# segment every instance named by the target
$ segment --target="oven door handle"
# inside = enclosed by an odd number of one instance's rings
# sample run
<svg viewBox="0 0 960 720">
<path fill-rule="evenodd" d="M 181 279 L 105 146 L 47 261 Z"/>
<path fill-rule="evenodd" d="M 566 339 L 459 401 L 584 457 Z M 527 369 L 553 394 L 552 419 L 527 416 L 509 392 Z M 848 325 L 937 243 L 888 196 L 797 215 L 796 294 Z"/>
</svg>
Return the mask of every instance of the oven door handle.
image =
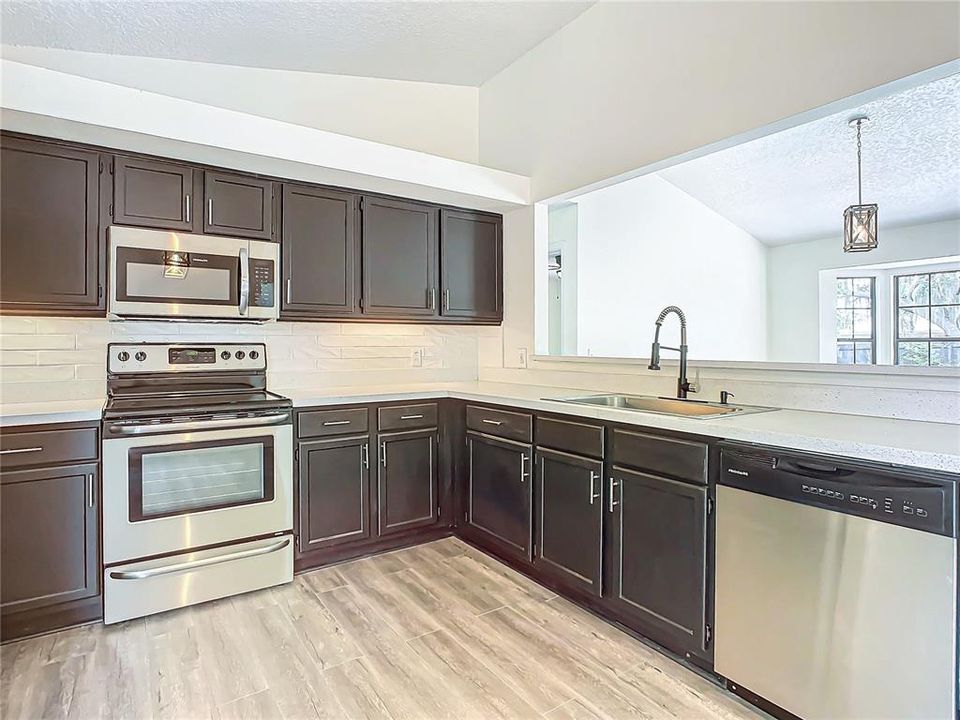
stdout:
<svg viewBox="0 0 960 720">
<path fill-rule="evenodd" d="M 173 573 L 186 571 L 237 560 L 269 554 L 283 549 L 290 545 L 291 539 L 287 537 L 272 545 L 224 554 L 198 560 L 179 563 L 141 570 L 121 571 L 110 571 L 110 579 L 121 580 L 139 580 Z"/>
<path fill-rule="evenodd" d="M 239 252 L 240 285 L 239 292 L 239 312 L 240 316 L 245 316 L 248 310 L 250 285 L 249 278 L 249 251 L 245 248 L 241 248 Z"/>
<path fill-rule="evenodd" d="M 228 418 L 154 424 L 148 423 L 134 423 L 126 424 L 119 421 L 108 426 L 109 432 L 130 435 L 161 432 L 195 431 L 224 428 L 240 428 L 279 424 L 291 418 L 289 411 L 281 413 L 272 413 L 260 416 L 243 418 Z"/>
</svg>

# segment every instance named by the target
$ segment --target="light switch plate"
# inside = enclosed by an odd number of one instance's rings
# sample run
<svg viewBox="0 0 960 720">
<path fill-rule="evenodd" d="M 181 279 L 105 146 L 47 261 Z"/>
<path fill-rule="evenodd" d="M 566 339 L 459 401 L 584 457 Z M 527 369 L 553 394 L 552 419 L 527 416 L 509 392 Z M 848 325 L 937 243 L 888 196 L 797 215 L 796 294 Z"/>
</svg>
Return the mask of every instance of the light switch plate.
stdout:
<svg viewBox="0 0 960 720">
<path fill-rule="evenodd" d="M 527 348 L 519 348 L 519 355 L 518 359 L 520 368 L 527 368 L 528 363 L 527 362 Z"/>
</svg>

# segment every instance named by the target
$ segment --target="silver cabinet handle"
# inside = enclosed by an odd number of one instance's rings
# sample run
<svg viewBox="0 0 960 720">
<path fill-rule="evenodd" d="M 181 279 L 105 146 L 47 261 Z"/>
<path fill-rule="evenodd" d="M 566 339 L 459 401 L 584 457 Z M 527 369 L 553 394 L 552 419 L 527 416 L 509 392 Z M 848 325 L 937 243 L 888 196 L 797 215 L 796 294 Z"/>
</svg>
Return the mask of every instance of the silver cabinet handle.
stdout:
<svg viewBox="0 0 960 720">
<path fill-rule="evenodd" d="M 272 413 L 250 418 L 226 418 L 220 419 L 162 423 L 115 422 L 107 427 L 109 432 L 123 434 L 138 434 L 163 432 L 203 430 L 210 429 L 258 426 L 276 424 L 286 421 L 290 416 L 289 411 L 279 413 Z"/>
<path fill-rule="evenodd" d="M 347 425 L 352 422 L 348 420 L 339 420 L 337 421 L 324 421 L 322 426 L 338 426 Z"/>
<path fill-rule="evenodd" d="M 596 482 L 599 478 L 599 474 L 594 471 L 590 471 L 590 479 L 589 502 L 592 506 L 595 500 L 601 496 L 599 494 L 595 494 Z"/>
<path fill-rule="evenodd" d="M 110 571 L 110 578 L 118 580 L 145 579 L 157 576 L 178 572 L 186 571 L 231 561 L 273 553 L 287 547 L 290 543 L 290 538 L 286 538 L 269 546 L 220 555 L 195 561 L 183 562 L 144 570 L 126 571 Z"/>
<path fill-rule="evenodd" d="M 41 446 L 33 447 L 12 449 L 8 449 L 0 450 L 0 455 L 17 454 L 37 452 L 41 452 L 44 448 Z"/>
<path fill-rule="evenodd" d="M 613 513 L 616 506 L 619 505 L 619 502 L 614 500 L 615 490 L 618 485 L 618 481 L 611 477 L 610 482 L 609 512 Z"/>
<path fill-rule="evenodd" d="M 381 452 L 381 462 L 382 466 L 387 467 L 387 447 L 386 442 L 382 442 L 380 446 Z"/>
<path fill-rule="evenodd" d="M 242 316 L 247 314 L 249 303 L 250 282 L 249 277 L 249 251 L 245 248 L 241 248 L 239 252 L 240 278 L 239 314 Z"/>
<path fill-rule="evenodd" d="M 364 469 L 369 469 L 369 443 L 364 443 L 361 447 L 361 459 Z"/>
<path fill-rule="evenodd" d="M 410 415 L 404 415 L 400 416 L 400 420 L 406 420 L 421 419 L 424 417 L 423 414 L 414 414 Z"/>
<path fill-rule="evenodd" d="M 443 290 L 443 308 L 446 312 L 450 310 L 450 289 L 448 288 Z"/>
<path fill-rule="evenodd" d="M 95 490 L 94 485 L 94 474 L 88 474 L 87 478 L 88 500 L 88 507 L 93 509 L 94 505 L 94 494 Z"/>
<path fill-rule="evenodd" d="M 213 199 L 212 197 L 207 200 L 208 218 L 208 224 L 213 226 Z"/>
<path fill-rule="evenodd" d="M 191 223 L 192 219 L 191 196 L 189 193 L 185 195 L 185 210 L 186 222 Z"/>
<path fill-rule="evenodd" d="M 289 305 L 292 301 L 292 278 L 288 277 L 286 281 L 286 301 Z"/>
<path fill-rule="evenodd" d="M 495 425 L 493 426 L 498 426 L 502 425 L 502 421 L 498 421 L 487 419 L 482 419 L 482 422 L 486 424 Z"/>
<path fill-rule="evenodd" d="M 523 484 L 528 476 L 529 478 L 529 473 L 526 472 L 526 466 L 529 461 L 529 459 L 525 454 L 521 454 L 521 474 L 520 479 Z"/>
<path fill-rule="evenodd" d="M 436 309 L 436 289 L 432 287 L 428 289 L 428 307 L 431 311 Z"/>
</svg>

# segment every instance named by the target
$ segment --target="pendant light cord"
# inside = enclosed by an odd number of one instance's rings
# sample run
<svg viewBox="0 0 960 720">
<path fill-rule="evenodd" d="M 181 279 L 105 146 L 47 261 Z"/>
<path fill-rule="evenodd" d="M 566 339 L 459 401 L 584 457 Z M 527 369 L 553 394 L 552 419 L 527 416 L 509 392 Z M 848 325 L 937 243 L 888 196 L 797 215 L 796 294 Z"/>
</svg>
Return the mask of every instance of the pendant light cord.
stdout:
<svg viewBox="0 0 960 720">
<path fill-rule="evenodd" d="M 858 204 L 862 206 L 862 167 L 861 169 L 862 157 L 861 130 L 862 119 L 857 119 L 857 146 L 858 168 Z"/>
</svg>

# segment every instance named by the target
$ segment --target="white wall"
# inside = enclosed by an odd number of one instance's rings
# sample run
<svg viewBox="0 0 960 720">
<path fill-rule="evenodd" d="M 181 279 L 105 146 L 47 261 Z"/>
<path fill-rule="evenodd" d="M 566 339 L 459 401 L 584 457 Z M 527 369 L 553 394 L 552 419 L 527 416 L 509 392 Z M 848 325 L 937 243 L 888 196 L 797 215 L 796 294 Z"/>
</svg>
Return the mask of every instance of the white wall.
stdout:
<svg viewBox="0 0 960 720">
<path fill-rule="evenodd" d="M 598 3 L 497 75 L 480 88 L 480 163 L 530 175 L 536 200 L 552 197 L 832 102 L 960 57 L 960 6 L 952 3 L 893 2 L 889 3 L 650 3 Z M 614 382 L 671 392 L 671 373 L 649 373 L 639 365 L 533 359 L 528 370 L 519 370 L 519 349 L 534 347 L 534 294 L 542 294 L 534 270 L 538 230 L 533 206 L 505 214 L 505 315 L 502 353 L 487 352 L 481 358 L 480 378 L 558 384 L 571 387 L 612 389 Z M 705 392 L 713 398 L 720 387 L 736 392 L 738 400 L 804 408 L 956 420 L 960 408 L 957 380 L 930 381 L 931 395 L 912 389 L 925 384 L 915 378 L 805 372 L 710 370 Z"/>
<path fill-rule="evenodd" d="M 461 86 L 222 65 L 187 61 L 101 54 L 55 49 L 3 46 L 0 53 L 5 58 L 95 79 L 193 101 L 474 163 L 478 157 L 478 88 Z"/>
<path fill-rule="evenodd" d="M 960 254 L 960 219 L 912 226 L 886 229 L 880 227 L 879 246 L 867 254 L 843 253 L 841 236 L 813 241 L 770 247 L 768 253 L 768 296 L 769 352 L 771 361 L 818 362 L 820 357 L 819 286 L 821 270 L 950 256 Z"/>
<path fill-rule="evenodd" d="M 647 175 L 578 197 L 578 355 L 615 357 L 649 357 L 655 319 L 666 305 L 679 305 L 687 316 L 691 359 L 764 361 L 766 357 L 766 247 L 746 232 L 656 174 Z M 672 316 L 664 323 L 663 344 L 678 346 L 678 320 Z"/>
</svg>

